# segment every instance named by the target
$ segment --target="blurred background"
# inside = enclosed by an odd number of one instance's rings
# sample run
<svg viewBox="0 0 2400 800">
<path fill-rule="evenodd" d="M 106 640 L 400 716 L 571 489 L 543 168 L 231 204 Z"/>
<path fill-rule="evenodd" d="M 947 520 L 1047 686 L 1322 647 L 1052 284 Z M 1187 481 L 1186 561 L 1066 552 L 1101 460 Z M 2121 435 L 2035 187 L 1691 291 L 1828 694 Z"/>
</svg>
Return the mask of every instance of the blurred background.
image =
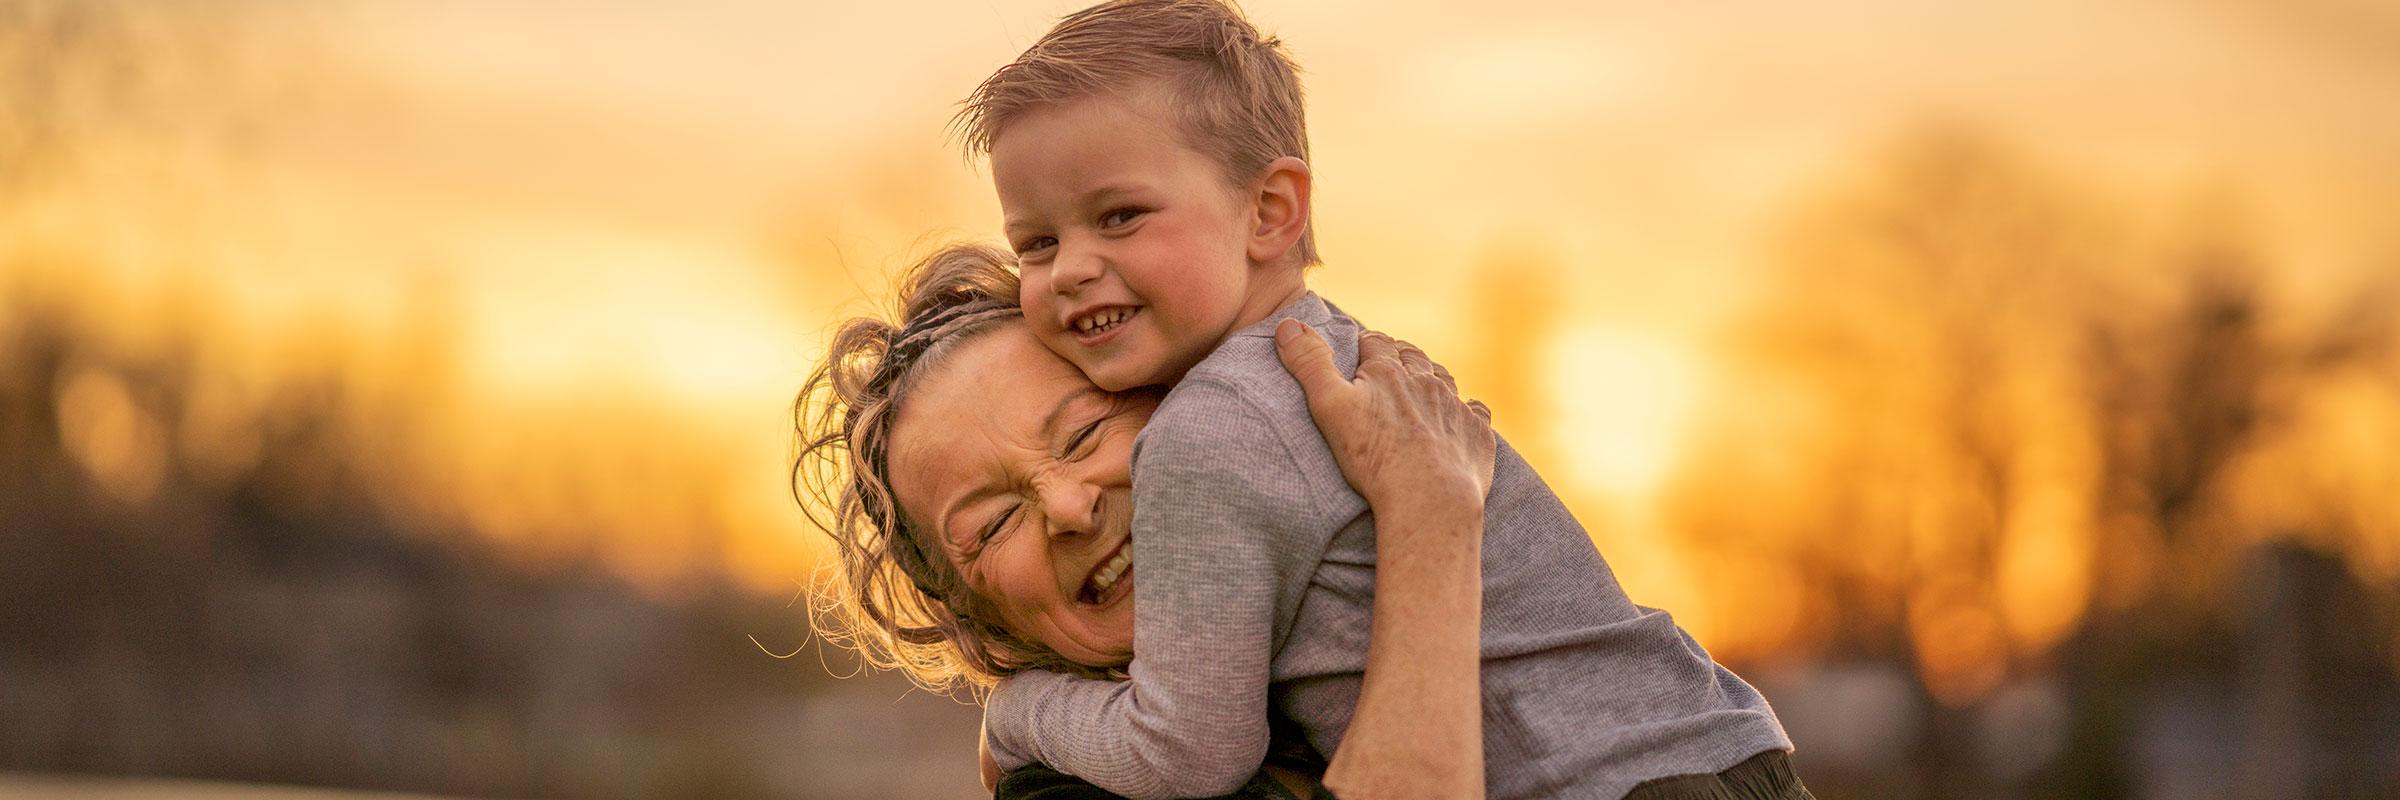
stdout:
<svg viewBox="0 0 2400 800">
<path fill-rule="evenodd" d="M 1323 294 L 1444 361 L 1569 501 L 1638 603 L 1663 607 L 1774 701 L 1822 798 L 2247 798 L 2400 796 L 2400 49 L 2400 6 L 2378 0 L 1602 3 L 1250 2 L 1251 17 L 1285 40 L 1308 72 Z M 880 309 L 894 271 L 942 240 L 997 238 L 989 180 L 944 134 L 958 98 L 1083 0 L 864 4 L 490 0 L 0 0 L 0 795 L 41 797 L 261 796 L 260 784 L 522 798 L 974 796 L 975 707 L 874 674 L 810 636 L 802 595 L 825 548 L 786 490 L 790 399 L 835 320 Z"/>
</svg>

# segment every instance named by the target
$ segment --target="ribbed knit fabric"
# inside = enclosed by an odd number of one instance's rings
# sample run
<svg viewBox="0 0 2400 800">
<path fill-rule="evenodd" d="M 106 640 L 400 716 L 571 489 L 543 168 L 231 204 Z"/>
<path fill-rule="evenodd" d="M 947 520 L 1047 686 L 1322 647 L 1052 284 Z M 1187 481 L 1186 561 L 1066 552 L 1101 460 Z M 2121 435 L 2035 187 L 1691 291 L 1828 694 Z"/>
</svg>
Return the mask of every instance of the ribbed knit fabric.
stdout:
<svg viewBox="0 0 2400 800">
<path fill-rule="evenodd" d="M 1005 770 L 1038 761 L 1132 798 L 1208 797 L 1236 790 L 1258 770 L 1269 740 L 1269 712 L 1286 715 L 1321 753 L 1334 754 L 1355 708 L 1366 658 L 1375 561 L 1373 521 L 1362 498 L 1349 488 L 1273 347 L 1275 323 L 1295 316 L 1326 334 L 1346 375 L 1356 369 L 1358 324 L 1312 294 L 1230 337 L 1173 388 L 1136 442 L 1134 471 L 1135 654 L 1129 681 L 1108 683 L 1034 671 L 1006 679 L 990 698 L 985 716 L 994 755 Z M 1505 440 L 1499 447 L 1483 542 L 1482 686 L 1488 795 L 1492 798 L 1619 798 L 1647 779 L 1721 772 L 1761 752 L 1792 747 L 1763 696 L 1712 659 L 1664 613 L 1630 603 L 1585 531 Z"/>
</svg>

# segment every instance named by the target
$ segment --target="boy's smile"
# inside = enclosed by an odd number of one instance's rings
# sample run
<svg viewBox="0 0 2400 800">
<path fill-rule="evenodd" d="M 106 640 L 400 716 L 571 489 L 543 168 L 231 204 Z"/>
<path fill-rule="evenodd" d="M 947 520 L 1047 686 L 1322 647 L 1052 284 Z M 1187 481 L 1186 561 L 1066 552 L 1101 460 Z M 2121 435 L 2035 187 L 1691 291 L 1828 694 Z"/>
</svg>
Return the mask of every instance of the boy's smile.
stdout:
<svg viewBox="0 0 2400 800">
<path fill-rule="evenodd" d="M 1253 265 L 1247 247 L 1257 216 L 1244 188 L 1232 185 L 1214 159 L 1184 144 L 1170 92 L 1156 83 L 1141 90 L 1100 94 L 1026 111 L 992 141 L 991 162 L 1009 242 L 1020 258 L 1022 303 L 1027 321 L 1044 344 L 1078 366 L 1098 386 L 1113 391 L 1173 383 L 1240 325 L 1262 318 L 1302 292 L 1297 267 Z"/>
<path fill-rule="evenodd" d="M 1110 305 L 1086 312 L 1069 314 L 1065 329 L 1082 345 L 1088 348 L 1097 346 L 1109 340 L 1125 328 L 1125 323 L 1139 314 L 1141 307 Z"/>
</svg>

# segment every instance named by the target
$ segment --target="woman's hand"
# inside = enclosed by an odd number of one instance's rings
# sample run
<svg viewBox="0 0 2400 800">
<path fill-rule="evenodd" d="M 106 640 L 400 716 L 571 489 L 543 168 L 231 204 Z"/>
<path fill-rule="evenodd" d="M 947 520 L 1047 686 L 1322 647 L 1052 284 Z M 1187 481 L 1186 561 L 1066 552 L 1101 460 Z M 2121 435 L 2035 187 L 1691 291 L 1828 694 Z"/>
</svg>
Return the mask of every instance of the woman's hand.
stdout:
<svg viewBox="0 0 2400 800">
<path fill-rule="evenodd" d="M 1278 355 L 1306 392 L 1311 413 L 1351 485 L 1367 500 L 1376 521 L 1376 576 L 1367 661 L 1358 704 L 1343 742 L 1328 766 L 1322 782 L 1338 796 L 1357 800 L 1481 798 L 1485 787 L 1480 692 L 1480 543 L 1496 448 L 1487 408 L 1460 400 L 1450 375 L 1414 347 L 1371 332 L 1360 335 L 1357 378 L 1342 378 L 1327 342 L 1299 322 L 1287 320 L 1277 328 Z"/>
<path fill-rule="evenodd" d="M 1334 364 L 1330 346 L 1306 324 L 1288 319 L 1276 329 L 1279 358 L 1303 388 L 1312 415 L 1352 488 L 1380 511 L 1418 507 L 1422 502 L 1454 503 L 1463 491 L 1478 508 L 1489 491 L 1496 448 L 1487 408 L 1479 402 L 1461 401 L 1451 375 L 1414 346 L 1371 331 L 1360 334 L 1357 377 L 1345 379 Z"/>
</svg>

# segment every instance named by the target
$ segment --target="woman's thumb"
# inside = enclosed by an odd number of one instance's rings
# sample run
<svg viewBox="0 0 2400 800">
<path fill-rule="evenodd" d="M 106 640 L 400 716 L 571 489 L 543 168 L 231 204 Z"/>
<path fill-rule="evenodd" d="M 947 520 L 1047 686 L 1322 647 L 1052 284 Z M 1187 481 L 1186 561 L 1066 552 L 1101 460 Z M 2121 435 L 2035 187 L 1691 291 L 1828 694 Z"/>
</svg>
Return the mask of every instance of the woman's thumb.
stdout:
<svg viewBox="0 0 2400 800">
<path fill-rule="evenodd" d="M 1307 324 L 1288 318 L 1280 322 L 1276 330 L 1276 347 L 1279 357 L 1287 371 L 1299 382 L 1312 404 L 1330 398 L 1331 394 L 1348 387 L 1348 381 L 1340 373 L 1334 362 L 1332 349 L 1322 336 Z"/>
</svg>

